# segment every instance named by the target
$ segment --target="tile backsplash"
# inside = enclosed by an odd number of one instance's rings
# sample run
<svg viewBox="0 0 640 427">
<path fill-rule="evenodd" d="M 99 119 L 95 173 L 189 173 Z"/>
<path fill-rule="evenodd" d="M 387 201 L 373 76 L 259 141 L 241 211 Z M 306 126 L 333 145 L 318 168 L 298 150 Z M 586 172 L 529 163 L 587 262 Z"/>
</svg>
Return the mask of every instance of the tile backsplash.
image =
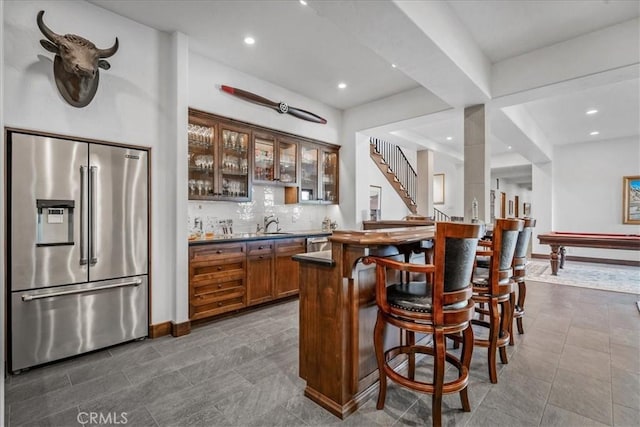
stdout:
<svg viewBox="0 0 640 427">
<path fill-rule="evenodd" d="M 279 219 L 279 227 L 285 232 L 292 231 L 320 230 L 322 226 L 322 221 L 327 217 L 334 220 L 338 217 L 338 205 L 318 205 L 284 204 L 284 191 L 283 187 L 259 186 L 252 186 L 252 202 L 188 201 L 188 231 L 192 229 L 196 221 L 200 221 L 203 229 L 211 229 L 219 221 L 229 219 L 233 220 L 233 233 L 240 233 L 256 232 L 256 224 L 263 225 L 264 217 L 273 215 Z M 275 231 L 275 225 L 271 225 L 269 231 Z"/>
</svg>

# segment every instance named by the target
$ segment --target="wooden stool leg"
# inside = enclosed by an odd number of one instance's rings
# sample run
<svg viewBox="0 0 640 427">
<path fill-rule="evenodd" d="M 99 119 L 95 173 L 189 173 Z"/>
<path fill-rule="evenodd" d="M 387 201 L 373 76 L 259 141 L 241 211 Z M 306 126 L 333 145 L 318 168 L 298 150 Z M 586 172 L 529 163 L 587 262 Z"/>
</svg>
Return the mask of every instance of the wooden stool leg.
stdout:
<svg viewBox="0 0 640 427">
<path fill-rule="evenodd" d="M 521 313 L 516 320 L 517 324 L 517 327 L 519 334 L 524 334 L 523 323 L 524 307 L 526 295 L 526 283 L 524 279 L 518 283 L 518 300 L 517 305 Z"/>
<path fill-rule="evenodd" d="M 513 321 L 516 305 L 516 298 L 515 291 L 510 294 L 510 303 L 511 317 L 512 321 L 510 322 L 508 326 L 508 330 L 510 335 L 509 341 L 509 345 L 512 346 L 514 345 L 513 325 Z"/>
<path fill-rule="evenodd" d="M 509 299 L 501 304 L 500 332 L 500 336 L 504 337 L 504 334 L 509 334 L 510 326 L 513 322 L 513 309 Z M 506 350 L 506 344 L 499 347 L 501 363 L 508 364 L 508 360 Z"/>
<path fill-rule="evenodd" d="M 374 345 L 378 367 L 379 375 L 379 391 L 376 409 L 383 409 L 386 396 L 387 380 L 386 376 L 384 352 L 384 332 L 386 324 L 383 313 L 379 310 L 378 311 L 377 318 L 374 330 Z"/>
<path fill-rule="evenodd" d="M 440 427 L 442 424 L 442 403 L 445 363 L 445 354 L 446 350 L 445 341 L 445 336 L 441 328 L 436 328 L 436 329 L 433 335 L 434 361 L 433 377 L 434 391 L 432 398 L 432 419 L 434 427 Z"/>
<path fill-rule="evenodd" d="M 497 383 L 496 352 L 497 354 L 497 340 L 499 332 L 500 322 L 500 318 L 497 299 L 491 298 L 489 302 L 490 320 L 488 354 L 488 363 L 489 375 L 491 383 Z"/>
<path fill-rule="evenodd" d="M 470 367 L 473 350 L 473 345 L 474 339 L 473 330 L 471 324 L 463 331 L 463 347 L 461 357 L 461 362 L 460 377 L 462 374 L 462 367 L 466 368 L 468 373 Z M 462 407 L 465 412 L 470 412 L 471 408 L 468 396 L 468 387 L 466 387 L 460 391 L 460 396 Z"/>
<path fill-rule="evenodd" d="M 408 356 L 409 367 L 408 368 L 408 376 L 411 380 L 415 380 L 415 368 L 416 364 L 415 357 L 415 353 L 410 353 Z M 415 346 L 415 333 L 412 331 L 406 331 L 407 343 L 408 346 Z"/>
</svg>

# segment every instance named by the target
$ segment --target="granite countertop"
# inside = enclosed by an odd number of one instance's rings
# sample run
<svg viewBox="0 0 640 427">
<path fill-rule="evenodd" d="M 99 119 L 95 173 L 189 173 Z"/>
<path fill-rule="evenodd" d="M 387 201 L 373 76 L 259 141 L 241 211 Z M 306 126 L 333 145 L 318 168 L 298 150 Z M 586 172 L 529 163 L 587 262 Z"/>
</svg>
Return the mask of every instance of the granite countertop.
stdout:
<svg viewBox="0 0 640 427">
<path fill-rule="evenodd" d="M 189 240 L 189 245 L 195 245 L 213 243 L 230 242 L 247 241 L 279 239 L 302 237 L 323 236 L 329 236 L 333 233 L 319 230 L 300 230 L 296 231 L 271 233 L 236 233 L 228 235 L 219 234 L 209 238 L 204 237 L 194 240 Z"/>
<path fill-rule="evenodd" d="M 297 261 L 330 266 L 336 265 L 334 260 L 333 262 L 332 255 L 332 250 L 328 250 L 324 251 L 321 251 L 297 254 L 291 257 Z"/>
</svg>

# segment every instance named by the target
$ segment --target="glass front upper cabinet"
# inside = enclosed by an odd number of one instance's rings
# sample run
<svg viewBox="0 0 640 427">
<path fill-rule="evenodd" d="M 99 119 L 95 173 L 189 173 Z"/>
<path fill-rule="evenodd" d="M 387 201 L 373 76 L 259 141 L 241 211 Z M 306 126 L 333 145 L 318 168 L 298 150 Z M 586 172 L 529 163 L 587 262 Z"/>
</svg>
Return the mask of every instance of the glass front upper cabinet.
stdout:
<svg viewBox="0 0 640 427">
<path fill-rule="evenodd" d="M 189 123 L 188 128 L 188 173 L 189 199 L 207 199 L 213 197 L 218 180 L 216 175 L 216 160 L 214 142 L 216 138 L 216 129 L 214 125 L 208 126 Z"/>
<path fill-rule="evenodd" d="M 331 151 L 322 151 L 322 168 L 321 191 L 322 197 L 325 202 L 332 203 L 337 203 L 338 199 L 338 156 L 337 152 Z"/>
<path fill-rule="evenodd" d="M 248 163 L 249 144 L 250 140 L 248 132 L 216 122 L 212 123 L 194 118 L 188 126 L 188 194 L 190 200 L 225 200 L 244 201 L 249 200 L 250 189 Z"/>
<path fill-rule="evenodd" d="M 254 164 L 253 181 L 255 182 L 292 184 L 296 184 L 297 171 L 296 167 L 297 161 L 297 143 L 294 141 L 289 141 L 283 138 L 277 138 L 273 135 L 266 133 L 254 132 Z"/>
<path fill-rule="evenodd" d="M 336 204 L 339 202 L 338 191 L 338 151 L 324 146 L 310 144 L 300 145 L 301 159 L 300 167 L 301 169 L 301 178 L 299 198 L 299 203 L 316 202 L 314 203 Z"/>
<path fill-rule="evenodd" d="M 301 153 L 301 169 L 300 202 L 315 201 L 319 200 L 318 193 L 319 149 L 311 146 L 303 146 L 300 147 Z"/>
<path fill-rule="evenodd" d="M 220 129 L 221 136 L 220 153 L 220 185 L 217 189 L 217 195 L 220 199 L 245 200 L 249 200 L 250 189 L 249 184 L 249 150 L 250 134 L 239 129 L 221 124 Z"/>
</svg>

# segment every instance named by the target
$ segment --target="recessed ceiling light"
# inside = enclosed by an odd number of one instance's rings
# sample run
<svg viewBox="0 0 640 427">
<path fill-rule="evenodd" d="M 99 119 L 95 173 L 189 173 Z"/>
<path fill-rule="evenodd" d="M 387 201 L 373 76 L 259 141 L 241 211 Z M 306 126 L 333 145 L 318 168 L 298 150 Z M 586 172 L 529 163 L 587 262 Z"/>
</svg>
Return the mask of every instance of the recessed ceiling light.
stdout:
<svg viewBox="0 0 640 427">
<path fill-rule="evenodd" d="M 511 150 L 512 148 L 512 146 L 510 145 L 506 147 L 509 149 L 507 150 Z"/>
<path fill-rule="evenodd" d="M 598 110 L 596 109 L 589 109 L 591 110 L 587 110 L 586 113 L 588 115 L 592 115 L 598 113 Z"/>
<path fill-rule="evenodd" d="M 255 39 L 253 37 L 249 36 L 248 36 L 244 38 L 244 43 L 248 45 L 252 45 L 255 44 Z"/>
<path fill-rule="evenodd" d="M 594 131 L 590 132 L 590 135 L 593 136 L 599 135 L 599 131 Z"/>
<path fill-rule="evenodd" d="M 299 0 L 299 3 L 302 5 L 306 6 L 307 4 L 308 3 L 304 0 Z"/>
<path fill-rule="evenodd" d="M 451 141 L 453 138 L 454 137 L 448 136 L 446 138 L 447 141 Z"/>
<path fill-rule="evenodd" d="M 343 82 L 342 82 L 338 84 L 338 88 L 341 89 L 345 89 L 347 86 L 347 84 Z"/>
<path fill-rule="evenodd" d="M 397 67 L 396 64 L 393 63 L 391 64 L 392 68 L 396 68 Z"/>
</svg>

